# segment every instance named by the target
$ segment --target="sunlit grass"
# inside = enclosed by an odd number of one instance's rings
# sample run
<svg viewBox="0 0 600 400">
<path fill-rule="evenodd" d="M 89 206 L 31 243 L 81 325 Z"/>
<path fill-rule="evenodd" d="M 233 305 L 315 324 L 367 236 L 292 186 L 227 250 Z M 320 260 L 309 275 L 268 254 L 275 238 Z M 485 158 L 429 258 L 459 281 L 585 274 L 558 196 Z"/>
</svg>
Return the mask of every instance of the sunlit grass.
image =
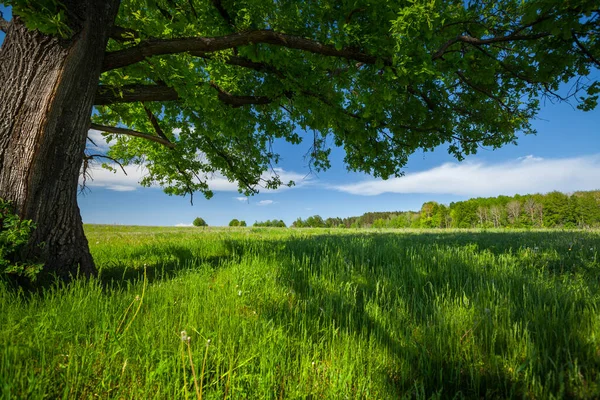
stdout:
<svg viewBox="0 0 600 400">
<path fill-rule="evenodd" d="M 99 279 L 53 287 L 40 294 L 22 294 L 4 285 L 0 288 L 0 398 L 197 398 L 212 399 L 235 398 L 396 398 L 463 397 L 600 398 L 600 233 L 579 231 L 453 232 L 429 232 L 336 230 L 159 228 L 87 226 L 90 247 L 101 272 Z M 182 330 L 191 339 L 182 342 Z"/>
</svg>

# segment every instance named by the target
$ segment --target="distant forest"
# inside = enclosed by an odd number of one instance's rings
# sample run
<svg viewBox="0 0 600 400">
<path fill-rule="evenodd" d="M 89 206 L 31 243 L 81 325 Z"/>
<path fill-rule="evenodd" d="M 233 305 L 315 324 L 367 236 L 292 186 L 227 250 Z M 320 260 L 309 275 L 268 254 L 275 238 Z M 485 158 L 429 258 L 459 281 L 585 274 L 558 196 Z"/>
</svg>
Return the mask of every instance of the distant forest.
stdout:
<svg viewBox="0 0 600 400">
<path fill-rule="evenodd" d="M 432 201 L 423 204 L 420 211 L 368 212 L 361 216 L 344 218 L 330 218 L 324 219 L 316 214 L 304 220 L 300 218 L 293 222 L 293 227 L 386 228 L 521 228 L 543 227 L 550 228 L 583 228 L 600 227 L 600 190 L 566 194 L 556 191 L 545 194 L 502 196 L 486 198 L 475 198 L 464 201 L 452 202 L 449 206 Z"/>
</svg>

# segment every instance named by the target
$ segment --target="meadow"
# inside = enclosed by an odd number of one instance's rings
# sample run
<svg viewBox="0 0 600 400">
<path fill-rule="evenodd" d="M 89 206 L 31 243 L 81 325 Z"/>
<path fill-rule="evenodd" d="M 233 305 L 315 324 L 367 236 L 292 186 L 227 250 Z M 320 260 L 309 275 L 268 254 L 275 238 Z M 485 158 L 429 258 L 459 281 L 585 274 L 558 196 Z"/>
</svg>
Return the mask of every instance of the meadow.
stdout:
<svg viewBox="0 0 600 400">
<path fill-rule="evenodd" d="M 600 231 L 400 231 L 255 228 L 169 228 L 85 226 L 90 246 L 100 272 L 99 278 L 55 285 L 37 292 L 25 292 L 0 281 L 0 398 L 35 398 L 277 399 L 288 398 L 340 399 L 443 398 L 600 398 Z"/>
</svg>

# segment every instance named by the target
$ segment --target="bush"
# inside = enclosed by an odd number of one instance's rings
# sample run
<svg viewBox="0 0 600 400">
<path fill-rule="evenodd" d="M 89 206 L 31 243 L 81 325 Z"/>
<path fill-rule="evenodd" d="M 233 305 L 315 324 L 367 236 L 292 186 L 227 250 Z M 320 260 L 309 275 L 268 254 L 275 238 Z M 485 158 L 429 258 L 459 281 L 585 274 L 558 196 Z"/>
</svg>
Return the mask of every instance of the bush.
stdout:
<svg viewBox="0 0 600 400">
<path fill-rule="evenodd" d="M 235 227 L 240 226 L 240 221 L 234 218 L 234 219 L 231 220 L 229 224 L 230 227 Z"/>
<path fill-rule="evenodd" d="M 27 260 L 23 260 L 20 255 L 20 251 L 24 245 L 28 242 L 31 232 L 35 229 L 35 224 L 29 220 L 21 220 L 13 211 L 10 202 L 0 199 L 0 271 L 1 275 L 10 274 L 27 278 L 33 282 L 44 265 Z"/>
<path fill-rule="evenodd" d="M 193 225 L 197 227 L 205 227 L 209 225 L 202 219 L 203 218 L 198 217 L 193 221 Z"/>
</svg>

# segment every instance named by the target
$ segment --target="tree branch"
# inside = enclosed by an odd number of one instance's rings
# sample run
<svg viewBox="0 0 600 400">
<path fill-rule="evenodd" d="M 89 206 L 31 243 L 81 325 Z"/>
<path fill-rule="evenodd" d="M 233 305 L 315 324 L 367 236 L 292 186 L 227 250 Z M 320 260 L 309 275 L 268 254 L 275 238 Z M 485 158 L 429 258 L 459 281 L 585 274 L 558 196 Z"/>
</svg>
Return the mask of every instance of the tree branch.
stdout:
<svg viewBox="0 0 600 400">
<path fill-rule="evenodd" d="M 204 52 L 213 52 L 251 44 L 261 43 L 301 50 L 320 55 L 350 59 L 370 64 L 375 64 L 379 58 L 352 48 L 338 50 L 333 46 L 297 36 L 266 30 L 256 30 L 215 37 L 198 37 L 171 39 L 152 39 L 144 40 L 138 45 L 122 50 L 107 53 L 104 60 L 103 71 L 120 68 L 137 63 L 151 56 L 174 54 L 197 51 Z M 384 59 L 384 64 L 391 65 L 391 59 Z"/>
<path fill-rule="evenodd" d="M 502 42 L 506 42 L 530 40 L 534 40 L 549 36 L 552 34 L 543 32 L 541 33 L 526 35 L 511 34 L 504 36 L 494 37 L 486 39 L 481 39 L 466 35 L 461 35 L 449 40 L 445 43 L 436 51 L 432 57 L 434 61 L 443 57 L 449 47 L 458 42 L 461 42 L 477 46 L 485 45 Z"/>
<path fill-rule="evenodd" d="M 113 26 L 110 34 L 110 38 L 120 42 L 126 42 L 131 41 L 139 37 L 139 33 L 133 29 L 125 28 L 118 26 Z"/>
<path fill-rule="evenodd" d="M 597 59 L 580 41 L 577 37 L 575 32 L 576 31 L 572 30 L 572 36 L 576 44 L 583 53 L 595 64 L 597 68 L 600 68 L 600 60 Z"/>
<path fill-rule="evenodd" d="M 120 87 L 105 86 L 103 85 L 99 86 L 95 98 L 94 105 L 108 105 L 118 103 L 125 103 L 151 101 L 174 101 L 179 99 L 178 93 L 172 88 L 165 85 L 147 85 L 136 84 L 132 85 L 127 85 Z"/>
<path fill-rule="evenodd" d="M 175 148 L 175 144 L 171 143 L 171 142 L 160 137 L 137 131 L 124 128 L 105 126 L 97 124 L 92 123 L 89 128 L 97 130 L 104 132 L 132 136 L 149 140 L 163 145 L 169 148 Z"/>
<path fill-rule="evenodd" d="M 167 136 L 164 133 L 162 129 L 159 124 L 157 119 L 152 112 L 146 105 L 143 101 L 142 105 L 150 121 L 158 136 L 168 142 L 171 143 Z"/>
<path fill-rule="evenodd" d="M 470 87 L 474 90 L 482 94 L 495 101 L 503 108 L 509 112 L 513 111 L 497 96 L 485 89 L 476 85 L 465 76 L 463 72 L 457 70 L 456 74 L 463 83 Z"/>
<path fill-rule="evenodd" d="M 84 155 L 84 160 L 88 161 L 93 159 L 96 158 L 104 158 L 110 160 L 119 166 L 124 174 L 127 175 L 127 173 L 123 165 L 117 160 L 111 157 L 105 155 L 99 154 L 92 154 L 90 155 Z M 85 186 L 85 181 L 84 184 Z"/>
<path fill-rule="evenodd" d="M 227 65 L 239 66 L 245 68 L 254 70 L 260 72 L 272 73 L 281 78 L 285 78 L 282 72 L 278 70 L 273 66 L 262 62 L 255 62 L 247 58 L 239 56 L 231 56 L 224 61 Z M 209 60 L 214 58 L 211 53 L 202 51 L 193 51 L 188 54 L 193 56 L 198 57 Z"/>
<path fill-rule="evenodd" d="M 210 86 L 216 89 L 218 93 L 218 97 L 220 101 L 233 107 L 233 108 L 237 108 L 246 105 L 262 105 L 271 103 L 275 99 L 272 99 L 266 96 L 243 96 L 233 95 L 225 91 L 211 81 Z"/>
<path fill-rule="evenodd" d="M 213 5 L 217 10 L 221 16 L 230 27 L 235 29 L 235 24 L 233 20 L 226 9 L 224 7 L 221 0 L 212 0 Z"/>
<path fill-rule="evenodd" d="M 172 101 L 179 100 L 180 97 L 176 90 L 166 85 L 145 85 L 138 84 L 134 85 L 127 85 L 117 88 L 100 86 L 95 97 L 94 105 L 107 105 L 119 103 L 126 103 L 152 101 Z M 265 96 L 246 96 L 234 95 L 225 91 L 215 84 L 210 82 L 210 86 L 216 89 L 218 98 L 222 102 L 235 108 L 247 105 L 264 105 L 272 102 L 276 99 Z"/>
</svg>

